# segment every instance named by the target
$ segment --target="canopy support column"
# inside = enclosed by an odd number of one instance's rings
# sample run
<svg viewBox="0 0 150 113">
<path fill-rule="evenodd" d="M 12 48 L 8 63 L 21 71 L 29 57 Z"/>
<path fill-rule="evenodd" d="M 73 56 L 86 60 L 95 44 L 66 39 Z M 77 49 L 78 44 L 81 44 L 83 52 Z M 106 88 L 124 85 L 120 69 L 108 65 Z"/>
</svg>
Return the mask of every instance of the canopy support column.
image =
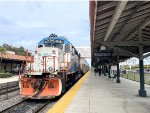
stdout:
<svg viewBox="0 0 150 113">
<path fill-rule="evenodd" d="M 140 74 L 139 72 L 140 76 L 140 83 L 139 96 L 144 97 L 146 97 L 147 96 L 144 84 L 145 83 L 144 80 L 144 70 L 143 57 L 143 47 L 141 44 L 139 47 L 139 66 L 140 72 L 139 70 Z"/>
<path fill-rule="evenodd" d="M 106 65 L 104 63 L 104 76 L 106 76 Z"/>
<path fill-rule="evenodd" d="M 117 56 L 117 77 L 116 82 L 119 83 L 120 83 L 120 75 L 119 62 L 119 56 Z"/>
<path fill-rule="evenodd" d="M 110 73 L 111 65 L 109 63 L 108 68 L 108 78 L 111 78 Z"/>
</svg>

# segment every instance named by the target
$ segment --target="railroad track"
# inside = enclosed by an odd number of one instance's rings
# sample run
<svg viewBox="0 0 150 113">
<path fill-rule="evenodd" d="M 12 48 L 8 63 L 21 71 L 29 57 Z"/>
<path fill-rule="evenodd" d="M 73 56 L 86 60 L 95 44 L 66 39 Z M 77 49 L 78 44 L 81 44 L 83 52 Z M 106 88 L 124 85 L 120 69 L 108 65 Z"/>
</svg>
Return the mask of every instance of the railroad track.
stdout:
<svg viewBox="0 0 150 113">
<path fill-rule="evenodd" d="M 13 86 L 11 87 L 0 89 L 0 95 L 5 95 L 5 94 L 13 92 L 19 90 L 19 86 L 14 86 L 16 87 Z"/>
<path fill-rule="evenodd" d="M 44 113 L 44 112 L 46 108 L 46 107 L 50 107 L 49 108 L 53 106 L 57 101 L 52 101 L 50 100 L 44 104 L 38 109 L 35 111 L 32 112 L 35 113 Z"/>
<path fill-rule="evenodd" d="M 4 111 L 0 111 L 0 113 L 42 113 L 46 112 L 46 110 L 53 106 L 65 93 L 60 96 L 53 99 L 45 100 L 46 99 L 41 100 L 43 99 L 38 100 L 40 99 L 33 100 L 35 99 L 26 99 L 8 108 L 3 110 Z M 68 87 L 66 92 L 72 87 L 70 86 Z"/>
<path fill-rule="evenodd" d="M 55 103 L 56 101 L 57 103 L 57 99 L 47 100 L 36 100 L 26 99 L 28 100 L 24 100 L 6 109 L 0 112 L 3 113 L 43 113 L 43 112 L 47 106 L 52 107 Z"/>
<path fill-rule="evenodd" d="M 0 88 L 0 95 L 5 95 L 5 94 L 13 92 L 19 90 L 19 86 L 18 82 L 13 82 L 11 83 L 6 83 L 1 85 Z"/>
<path fill-rule="evenodd" d="M 53 99 L 47 100 L 43 100 L 39 99 L 41 100 L 36 99 L 38 100 L 28 99 L 24 100 L 8 108 L 3 110 L 4 111 L 0 111 L 2 113 L 42 113 L 46 112 L 47 108 L 49 108 L 53 106 L 65 93 L 60 96 Z M 68 88 L 67 86 L 66 93 L 71 87 L 75 84 L 71 84 Z"/>
</svg>

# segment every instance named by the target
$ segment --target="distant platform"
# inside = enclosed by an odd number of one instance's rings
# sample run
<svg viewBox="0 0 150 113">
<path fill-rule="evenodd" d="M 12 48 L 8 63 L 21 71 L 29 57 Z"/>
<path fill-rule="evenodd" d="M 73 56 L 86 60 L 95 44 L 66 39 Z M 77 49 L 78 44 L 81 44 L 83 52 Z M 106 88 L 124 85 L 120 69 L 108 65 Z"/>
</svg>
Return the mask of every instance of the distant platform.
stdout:
<svg viewBox="0 0 150 113">
<path fill-rule="evenodd" d="M 145 85 L 148 97 L 139 97 L 138 95 L 138 91 L 140 86 L 138 82 L 132 81 L 127 79 L 121 78 L 121 83 L 117 84 L 115 79 L 108 79 L 107 76 L 98 76 L 100 75 L 95 76 L 95 74 L 93 71 L 89 71 L 88 75 L 82 81 L 84 82 L 78 81 L 81 83 L 75 83 L 77 84 L 70 89 L 62 98 L 62 99 L 55 104 L 47 113 L 149 113 L 150 111 L 150 97 L 149 99 L 150 93 L 150 87 L 149 85 Z"/>
<path fill-rule="evenodd" d="M 12 77 L 4 78 L 0 78 L 0 84 L 6 83 L 16 81 L 20 80 L 19 79 L 19 75 L 13 75 Z"/>
</svg>

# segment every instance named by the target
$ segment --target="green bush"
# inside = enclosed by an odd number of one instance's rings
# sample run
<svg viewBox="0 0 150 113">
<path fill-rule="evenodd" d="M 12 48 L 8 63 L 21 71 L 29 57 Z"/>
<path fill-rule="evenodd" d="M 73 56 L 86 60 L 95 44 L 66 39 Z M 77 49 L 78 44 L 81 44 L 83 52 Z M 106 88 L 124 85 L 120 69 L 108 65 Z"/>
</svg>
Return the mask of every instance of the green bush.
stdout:
<svg viewBox="0 0 150 113">
<path fill-rule="evenodd" d="M 0 73 L 0 78 L 3 78 L 12 77 L 12 73 Z"/>
</svg>

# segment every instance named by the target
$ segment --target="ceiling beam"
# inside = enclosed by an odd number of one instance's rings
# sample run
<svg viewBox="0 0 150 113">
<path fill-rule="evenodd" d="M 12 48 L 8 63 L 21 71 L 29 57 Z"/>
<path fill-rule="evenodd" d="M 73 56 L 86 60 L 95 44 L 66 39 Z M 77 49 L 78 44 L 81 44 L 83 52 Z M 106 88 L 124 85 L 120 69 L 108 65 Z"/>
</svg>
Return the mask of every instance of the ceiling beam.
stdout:
<svg viewBox="0 0 150 113">
<path fill-rule="evenodd" d="M 144 29 L 143 27 L 143 32 L 150 32 L 150 28 L 146 27 Z"/>
<path fill-rule="evenodd" d="M 96 44 L 100 46 L 100 45 L 107 46 L 139 46 L 140 44 L 138 40 L 136 41 L 111 41 L 107 42 L 109 41 L 98 43 L 100 41 L 96 42 L 93 42 L 93 44 Z M 141 43 L 145 46 L 150 46 L 150 41 L 144 41 Z"/>
<path fill-rule="evenodd" d="M 111 33 L 118 20 L 122 13 L 127 3 L 127 1 L 119 1 L 117 6 L 116 7 L 115 11 L 113 15 L 110 23 L 108 29 L 104 38 L 104 41 L 108 41 L 107 40 Z"/>
<path fill-rule="evenodd" d="M 146 33 L 142 33 L 142 36 L 145 37 L 150 38 L 150 34 Z"/>
<path fill-rule="evenodd" d="M 110 18 L 106 18 L 106 19 L 99 21 L 97 21 L 95 26 L 97 27 L 110 22 Z"/>
<path fill-rule="evenodd" d="M 110 2 L 97 8 L 97 12 L 99 12 L 107 9 L 111 7 L 113 7 L 117 5 L 117 2 L 113 1 L 114 2 Z"/>
<path fill-rule="evenodd" d="M 144 10 L 137 12 L 136 13 L 133 17 L 134 18 L 138 17 L 136 16 L 141 16 L 146 14 L 149 13 L 150 13 L 150 10 L 149 9 L 145 9 L 147 10 Z"/>
<path fill-rule="evenodd" d="M 150 53 L 147 53 L 147 54 L 142 57 L 145 58 L 146 58 L 150 56 Z"/>
<path fill-rule="evenodd" d="M 99 31 L 103 29 L 107 28 L 108 24 L 104 24 L 95 28 L 95 31 Z"/>
<path fill-rule="evenodd" d="M 101 14 L 97 16 L 96 20 L 101 20 L 107 17 L 112 15 L 113 14 L 113 10 L 110 11 L 102 14 Z"/>
<path fill-rule="evenodd" d="M 142 4 L 141 2 L 137 2 L 139 3 L 134 7 L 134 11 L 133 9 L 132 12 L 124 22 L 123 21 L 118 31 L 117 32 L 117 36 L 116 33 L 114 33 L 111 39 L 111 41 L 115 39 L 120 33 L 121 35 L 121 33 L 126 25 L 130 23 L 129 22 L 134 14 L 135 14 L 138 9 Z"/>
<path fill-rule="evenodd" d="M 102 42 L 101 45 L 108 46 L 139 46 L 140 42 L 139 44 L 139 41 L 110 41 L 108 42 L 107 40 L 106 42 Z M 143 41 L 142 44 L 146 46 L 150 46 L 150 41 Z"/>
<path fill-rule="evenodd" d="M 103 29 L 99 31 L 95 31 L 95 35 L 99 35 L 99 34 L 107 32 L 106 31 L 106 29 Z"/>
<path fill-rule="evenodd" d="M 118 51 L 122 52 L 133 57 L 139 58 L 139 56 L 129 51 L 122 49 L 118 47 L 112 46 L 107 46 L 117 51 Z M 119 55 L 118 54 L 118 56 L 119 56 Z"/>
<path fill-rule="evenodd" d="M 95 5 L 94 14 L 94 18 L 93 31 L 93 42 L 94 40 L 95 36 L 94 38 L 95 34 L 95 27 L 96 21 L 97 9 L 97 1 L 95 1 Z"/>
<path fill-rule="evenodd" d="M 150 2 L 148 1 L 144 2 L 146 1 L 143 1 L 144 5 L 143 5 L 136 11 L 146 10 L 144 9 L 149 9 L 150 7 Z M 141 0 L 141 2 L 142 2 L 142 1 Z"/>
<path fill-rule="evenodd" d="M 142 33 L 142 29 L 141 29 L 137 32 L 139 32 L 138 39 L 139 39 L 139 43 L 143 45 L 143 40 Z"/>
<path fill-rule="evenodd" d="M 121 40 L 128 40 L 132 38 L 139 30 L 143 28 L 147 25 L 150 24 L 150 17 L 149 17 L 144 20 L 146 21 L 144 21 L 135 29 L 126 37 Z"/>
</svg>

